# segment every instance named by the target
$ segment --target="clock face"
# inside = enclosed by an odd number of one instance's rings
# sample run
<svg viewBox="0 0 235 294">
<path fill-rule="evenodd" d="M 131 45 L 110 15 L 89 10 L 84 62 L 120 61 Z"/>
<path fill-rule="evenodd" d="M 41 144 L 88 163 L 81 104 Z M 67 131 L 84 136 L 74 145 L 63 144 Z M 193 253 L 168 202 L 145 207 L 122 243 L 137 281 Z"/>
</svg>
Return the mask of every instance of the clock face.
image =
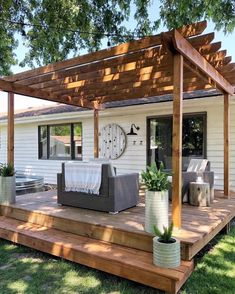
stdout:
<svg viewBox="0 0 235 294">
<path fill-rule="evenodd" d="M 124 131 L 119 125 L 115 124 L 108 124 L 102 128 L 100 136 L 100 156 L 109 159 L 116 159 L 120 157 L 123 153 L 125 151 L 126 145 L 126 136 Z"/>
</svg>

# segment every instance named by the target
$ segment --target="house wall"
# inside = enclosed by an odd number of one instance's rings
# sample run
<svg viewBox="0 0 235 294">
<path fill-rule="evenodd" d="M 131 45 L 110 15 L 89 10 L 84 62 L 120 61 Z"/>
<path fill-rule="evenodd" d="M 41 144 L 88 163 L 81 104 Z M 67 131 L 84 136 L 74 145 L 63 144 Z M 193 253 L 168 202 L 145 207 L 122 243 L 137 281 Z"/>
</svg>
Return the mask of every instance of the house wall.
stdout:
<svg viewBox="0 0 235 294">
<path fill-rule="evenodd" d="M 15 169 L 43 176 L 46 183 L 56 184 L 56 174 L 61 170 L 61 161 L 57 160 L 38 160 L 38 126 L 44 124 L 49 124 L 67 122 L 82 122 L 83 132 L 83 159 L 88 160 L 93 157 L 93 112 L 89 111 L 83 112 L 67 113 L 42 116 L 35 118 L 25 118 L 16 120 L 15 133 Z M 108 123 L 114 123 L 118 124 L 128 133 L 132 122 L 139 126 L 138 136 L 127 136 L 127 147 L 123 155 L 118 159 L 113 161 L 113 165 L 116 166 L 119 174 L 134 172 L 139 172 L 146 168 L 146 121 L 148 116 L 167 115 L 172 113 L 172 102 L 159 103 L 103 110 L 100 114 L 100 129 Z M 208 98 L 189 100 L 184 101 L 184 113 L 203 112 L 207 112 L 207 157 L 211 162 L 211 168 L 215 173 L 215 188 L 223 189 L 223 97 Z M 231 108 L 231 155 L 230 162 L 231 186 L 235 191 L 235 97 L 233 97 Z M 0 162 L 6 161 L 6 123 L 2 122 L 0 125 L 1 140 L 0 145 Z M 135 146 L 133 141 L 136 141 Z"/>
</svg>

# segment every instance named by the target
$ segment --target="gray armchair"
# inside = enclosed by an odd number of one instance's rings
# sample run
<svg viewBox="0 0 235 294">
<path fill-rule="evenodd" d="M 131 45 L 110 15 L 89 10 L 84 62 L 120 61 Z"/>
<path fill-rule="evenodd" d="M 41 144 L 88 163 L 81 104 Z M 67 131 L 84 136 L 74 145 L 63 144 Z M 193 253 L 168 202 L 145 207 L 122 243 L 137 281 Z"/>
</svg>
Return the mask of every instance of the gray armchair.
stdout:
<svg viewBox="0 0 235 294">
<path fill-rule="evenodd" d="M 65 192 L 65 179 L 64 175 L 65 171 L 64 162 L 62 165 L 62 173 L 57 174 L 58 203 L 64 205 L 95 210 L 115 213 L 137 205 L 139 201 L 139 176 L 137 173 L 122 175 L 113 175 L 112 168 L 110 164 L 102 164 L 102 174 L 100 190 L 98 195 L 89 194 L 81 192 Z"/>
<path fill-rule="evenodd" d="M 210 191 L 211 199 L 215 198 L 214 197 L 214 172 L 210 171 L 210 162 L 206 160 L 202 159 L 191 159 L 191 160 L 187 169 L 187 171 L 183 171 L 182 174 L 182 202 L 188 202 L 189 196 L 189 183 L 192 182 L 196 182 L 198 175 L 201 174 L 203 181 L 209 183 L 210 185 Z M 172 191 L 169 192 L 171 200 L 171 197 Z"/>
</svg>

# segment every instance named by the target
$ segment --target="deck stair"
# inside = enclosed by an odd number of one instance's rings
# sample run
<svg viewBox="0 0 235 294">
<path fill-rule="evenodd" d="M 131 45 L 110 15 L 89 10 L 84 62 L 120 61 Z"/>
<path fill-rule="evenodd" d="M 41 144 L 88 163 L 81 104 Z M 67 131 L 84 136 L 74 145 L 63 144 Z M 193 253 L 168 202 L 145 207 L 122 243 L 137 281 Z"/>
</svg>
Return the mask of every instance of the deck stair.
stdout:
<svg viewBox="0 0 235 294">
<path fill-rule="evenodd" d="M 8 217 L 0 216 L 0 238 L 6 239 L 16 243 L 20 244 L 75 262 L 125 278 L 171 293 L 177 293 L 189 276 L 193 270 L 193 261 L 182 261 L 181 266 L 175 269 L 165 269 L 157 267 L 152 264 L 152 253 L 102 241 L 70 233 L 40 225 L 22 221 Z"/>
<path fill-rule="evenodd" d="M 115 215 L 95 211 L 64 206 L 58 206 L 56 191 L 47 191 L 38 193 L 19 196 L 16 203 L 11 205 L 0 205 L 0 237 L 20 244 L 100 270 L 175 294 L 182 286 L 193 271 L 193 257 L 217 234 L 235 217 L 235 195 L 229 199 L 225 199 L 220 192 L 216 192 L 216 199 L 210 207 L 195 208 L 184 204 L 182 218 L 182 229 L 174 232 L 175 236 L 181 240 L 181 256 L 183 260 L 180 267 L 173 269 L 164 269 L 153 266 L 152 261 L 152 236 L 144 231 L 143 225 L 144 221 L 144 204 L 142 200 L 139 206 L 127 210 Z"/>
</svg>

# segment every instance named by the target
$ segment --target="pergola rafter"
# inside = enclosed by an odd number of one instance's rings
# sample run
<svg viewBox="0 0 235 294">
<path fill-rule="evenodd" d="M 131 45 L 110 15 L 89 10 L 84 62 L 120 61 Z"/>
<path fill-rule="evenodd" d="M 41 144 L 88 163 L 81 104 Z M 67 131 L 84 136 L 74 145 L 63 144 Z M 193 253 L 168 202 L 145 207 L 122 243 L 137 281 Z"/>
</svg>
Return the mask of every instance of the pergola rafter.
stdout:
<svg viewBox="0 0 235 294">
<path fill-rule="evenodd" d="M 181 140 L 182 128 L 182 116 L 183 92 L 189 92 L 214 88 L 224 93 L 224 186 L 225 194 L 229 196 L 229 95 L 234 94 L 235 76 L 235 63 L 231 63 L 231 57 L 227 55 L 226 50 L 220 50 L 221 42 L 212 43 L 214 38 L 214 33 L 202 34 L 207 25 L 205 21 L 185 26 L 179 29 L 122 44 L 114 47 L 52 64 L 0 79 L 0 88 L 4 91 L 87 108 L 94 109 L 94 156 L 97 157 L 99 153 L 98 126 L 99 121 L 98 110 L 105 107 L 105 103 L 109 102 L 157 96 L 168 94 L 173 94 L 173 120 L 174 124 L 173 133 L 173 217 L 174 225 L 180 228 L 181 224 L 181 201 L 180 197 L 181 185 L 181 164 L 182 144 Z M 9 132 L 13 132 L 12 93 L 9 97 L 10 110 L 9 115 Z M 10 142 L 8 152 L 13 153 L 12 142 Z M 12 141 L 14 136 L 9 134 L 8 139 Z M 14 156 L 8 156 L 10 162 Z"/>
</svg>

